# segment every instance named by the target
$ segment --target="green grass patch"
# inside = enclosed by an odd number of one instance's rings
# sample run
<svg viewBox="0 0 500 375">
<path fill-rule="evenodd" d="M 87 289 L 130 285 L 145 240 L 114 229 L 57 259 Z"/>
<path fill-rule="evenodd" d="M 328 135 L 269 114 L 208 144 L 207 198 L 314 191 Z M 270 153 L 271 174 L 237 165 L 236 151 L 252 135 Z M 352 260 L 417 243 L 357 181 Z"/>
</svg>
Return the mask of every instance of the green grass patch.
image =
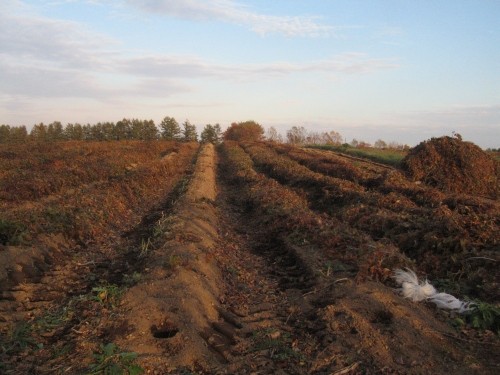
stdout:
<svg viewBox="0 0 500 375">
<path fill-rule="evenodd" d="M 95 363 L 91 364 L 89 374 L 94 374 L 127 375 L 136 375 L 144 373 L 144 369 L 135 363 L 138 354 L 134 352 L 126 352 L 122 351 L 113 343 L 109 343 L 105 345 L 101 345 L 100 352 L 94 354 Z"/>
<path fill-rule="evenodd" d="M 366 159 L 395 167 L 399 167 L 402 160 L 406 155 L 406 152 L 397 150 L 389 149 L 363 148 L 355 148 L 350 146 L 315 145 L 306 147 L 312 148 L 339 152 L 348 155 Z"/>
<path fill-rule="evenodd" d="M 10 332 L 7 335 L 0 337 L 0 353 L 4 353 L 10 355 L 22 352 L 28 349 L 41 349 L 44 345 L 36 341 L 33 335 L 33 325 L 26 322 L 21 322 L 12 328 Z"/>
<path fill-rule="evenodd" d="M 269 352 L 269 357 L 280 361 L 284 361 L 294 359 L 302 359 L 302 354 L 292 348 L 292 340 L 289 333 L 275 331 L 270 328 L 253 333 L 253 344 L 250 352 L 256 352 L 265 350 Z"/>
</svg>

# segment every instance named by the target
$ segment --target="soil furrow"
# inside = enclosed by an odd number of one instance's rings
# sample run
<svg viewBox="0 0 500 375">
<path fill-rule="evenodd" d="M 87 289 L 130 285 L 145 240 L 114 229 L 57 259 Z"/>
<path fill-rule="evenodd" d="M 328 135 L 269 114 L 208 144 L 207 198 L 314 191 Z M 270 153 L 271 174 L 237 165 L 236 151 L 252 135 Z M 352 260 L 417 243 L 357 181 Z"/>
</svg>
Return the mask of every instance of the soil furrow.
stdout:
<svg viewBox="0 0 500 375">
<path fill-rule="evenodd" d="M 61 236 L 53 238 L 50 258 L 43 257 L 38 260 L 36 249 L 26 252 L 24 266 L 17 247 L 8 247 L 16 254 L 20 272 L 18 283 L 12 276 L 12 271 L 7 272 L 12 286 L 2 292 L 0 299 L 0 310 L 1 344 L 0 361 L 6 368 L 7 373 L 52 373 L 52 369 L 59 366 L 75 372 L 75 366 L 68 357 L 81 354 L 98 335 L 112 336 L 113 326 L 104 329 L 98 321 L 107 319 L 112 309 L 118 302 L 123 290 L 139 280 L 144 267 L 143 254 L 154 247 L 156 221 L 168 214 L 173 204 L 184 192 L 186 184 L 192 171 L 189 167 L 195 152 L 188 152 L 176 160 L 180 167 L 175 173 L 169 173 L 169 178 L 159 190 L 165 194 L 161 202 L 149 201 L 139 211 L 149 210 L 132 229 L 121 228 L 122 233 L 108 232 L 108 238 L 82 251 L 71 252 L 67 240 Z M 36 355 L 18 362 L 24 348 L 33 349 L 43 345 Z M 31 264 L 36 267 L 31 273 L 26 266 Z M 60 349 L 67 353 L 59 356 Z M 20 348 L 16 342 L 24 342 Z M 1 265 L 8 269 L 9 263 Z"/>
<path fill-rule="evenodd" d="M 10 250 L 27 261 L 25 266 L 0 275 L 11 283 L 0 294 L 0 326 L 15 328 L 2 331 L 0 346 L 0 372 L 6 374 L 129 373 L 168 374 L 423 374 L 498 374 L 498 337 L 493 332 L 472 330 L 459 315 L 435 309 L 430 303 L 415 303 L 401 297 L 389 278 L 394 267 L 416 266 L 391 242 L 404 239 L 397 230 L 414 231 L 406 236 L 409 246 L 429 229 L 428 243 L 440 243 L 446 234 L 462 228 L 478 247 L 495 240 L 487 236 L 498 224 L 495 206 L 462 198 L 450 199 L 438 209 L 411 201 L 395 191 L 387 195 L 382 183 L 374 183 L 381 166 L 371 165 L 367 184 L 361 183 L 363 172 L 348 181 L 348 162 L 342 162 L 335 178 L 314 172 L 288 157 L 284 151 L 258 154 L 261 146 L 227 141 L 216 150 L 211 144 L 203 144 L 191 169 L 181 164 L 160 189 L 170 193 L 159 202 L 147 180 L 124 193 L 136 194 L 147 188 L 148 202 L 135 226 L 106 227 L 96 243 L 72 254 L 73 258 L 46 259 L 28 248 L 0 249 L 4 256 Z M 168 155 L 160 162 L 175 165 L 180 153 Z M 65 254 L 64 237 L 59 244 L 54 237 L 53 250 Z M 468 230 L 467 224 L 480 219 L 491 220 Z M 95 209 L 89 197 L 83 209 Z M 442 225 L 448 232 L 435 232 Z M 428 220 L 434 229 L 421 224 Z"/>
</svg>

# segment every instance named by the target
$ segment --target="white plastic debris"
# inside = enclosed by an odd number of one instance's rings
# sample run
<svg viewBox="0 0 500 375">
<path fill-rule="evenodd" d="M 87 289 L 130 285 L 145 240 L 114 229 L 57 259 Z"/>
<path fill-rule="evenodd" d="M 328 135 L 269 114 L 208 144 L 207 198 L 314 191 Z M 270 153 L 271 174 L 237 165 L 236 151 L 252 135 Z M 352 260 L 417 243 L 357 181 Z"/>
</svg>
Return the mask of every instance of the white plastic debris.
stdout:
<svg viewBox="0 0 500 375">
<path fill-rule="evenodd" d="M 472 310 L 474 305 L 471 303 L 462 301 L 451 295 L 446 293 L 438 293 L 434 287 L 427 280 L 420 282 L 415 272 L 409 269 L 404 270 L 400 269 L 396 269 L 393 277 L 397 283 L 401 286 L 400 290 L 405 298 L 410 299 L 415 302 L 419 302 L 425 300 L 435 303 L 438 308 L 452 310 L 456 311 L 461 314 Z"/>
<path fill-rule="evenodd" d="M 412 270 L 408 269 L 406 271 L 399 269 L 394 272 L 394 277 L 397 283 L 401 285 L 401 291 L 404 297 L 410 299 L 415 302 L 418 302 L 426 299 L 436 294 L 437 292 L 435 288 L 426 280 L 423 282 L 419 282 L 417 275 Z"/>
<path fill-rule="evenodd" d="M 436 294 L 428 298 L 429 301 L 434 303 L 438 308 L 452 310 L 456 310 L 461 314 L 472 310 L 474 305 L 469 302 L 465 302 L 458 299 L 452 295 L 445 293 L 436 293 Z"/>
</svg>

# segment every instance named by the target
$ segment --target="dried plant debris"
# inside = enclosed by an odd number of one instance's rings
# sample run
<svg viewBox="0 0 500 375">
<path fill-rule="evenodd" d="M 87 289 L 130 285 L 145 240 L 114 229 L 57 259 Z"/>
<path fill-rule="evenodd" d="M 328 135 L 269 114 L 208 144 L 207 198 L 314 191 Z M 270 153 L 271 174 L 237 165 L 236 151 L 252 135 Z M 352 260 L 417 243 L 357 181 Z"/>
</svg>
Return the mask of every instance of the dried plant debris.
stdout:
<svg viewBox="0 0 500 375">
<path fill-rule="evenodd" d="M 499 179 L 500 169 L 499 164 L 496 160 L 473 143 L 463 141 L 458 133 L 453 137 L 446 136 L 425 141 L 414 147 L 402 161 L 402 167 L 414 181 L 420 181 L 424 183 L 450 193 L 463 193 L 480 195 L 495 199 L 499 197 Z"/>
</svg>

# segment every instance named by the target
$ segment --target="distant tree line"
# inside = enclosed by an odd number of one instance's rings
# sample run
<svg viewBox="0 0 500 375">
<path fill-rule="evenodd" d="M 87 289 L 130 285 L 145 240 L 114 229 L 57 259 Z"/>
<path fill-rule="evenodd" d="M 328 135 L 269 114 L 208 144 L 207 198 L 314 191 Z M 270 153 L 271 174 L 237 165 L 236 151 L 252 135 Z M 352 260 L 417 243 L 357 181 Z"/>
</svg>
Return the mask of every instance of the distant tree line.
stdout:
<svg viewBox="0 0 500 375">
<path fill-rule="evenodd" d="M 180 125 L 175 118 L 166 116 L 157 126 L 153 120 L 123 119 L 117 122 L 104 122 L 82 125 L 78 123 L 69 123 L 64 126 L 58 120 L 47 125 L 43 123 L 35 124 L 29 133 L 25 126 L 13 127 L 6 125 L 0 125 L 0 143 L 13 143 L 29 141 L 62 141 L 69 140 L 92 141 L 135 140 L 151 141 L 155 140 L 194 141 L 209 142 L 217 144 L 223 140 L 249 141 L 264 140 L 281 143 L 285 142 L 296 145 L 328 145 L 361 148 L 375 147 L 381 149 L 392 149 L 405 150 L 410 147 L 394 142 L 387 143 L 379 138 L 373 145 L 361 140 L 353 139 L 350 143 L 344 142 L 341 134 L 333 130 L 321 132 L 309 131 L 304 126 L 294 126 L 287 131 L 285 139 L 274 127 L 270 127 L 267 131 L 258 123 L 252 120 L 232 124 L 224 133 L 219 124 L 206 124 L 199 137 L 196 126 L 186 120 Z"/>
<path fill-rule="evenodd" d="M 287 143 L 298 145 L 328 145 L 359 148 L 371 148 L 401 150 L 405 150 L 409 149 L 409 145 L 405 145 L 395 142 L 391 142 L 387 143 L 379 138 L 373 145 L 365 141 L 354 139 L 349 143 L 343 141 L 341 134 L 335 131 L 321 132 L 308 131 L 304 126 L 294 126 L 286 132 L 286 139 Z M 279 142 L 283 142 L 283 138 L 279 135 L 273 127 L 268 130 L 268 140 Z"/>
<path fill-rule="evenodd" d="M 100 122 L 94 125 L 89 124 L 69 123 L 64 126 L 58 120 L 49 124 L 40 123 L 34 125 L 29 133 L 25 126 L 18 126 L 0 125 L 0 143 L 13 143 L 29 141 L 36 141 L 47 142 L 72 140 L 85 141 L 143 140 L 148 141 L 161 139 L 165 140 L 186 141 L 198 141 L 197 127 L 187 120 L 181 125 L 172 117 L 166 116 L 158 126 L 151 120 L 129 119 L 123 119 L 117 122 Z M 219 143 L 222 139 L 222 131 L 219 124 L 206 124 L 200 136 L 201 142 Z"/>
<path fill-rule="evenodd" d="M 294 126 L 286 132 L 287 142 L 293 144 L 321 144 L 338 145 L 342 144 L 342 137 L 339 133 L 335 131 L 325 132 L 310 132 L 302 126 Z"/>
</svg>

